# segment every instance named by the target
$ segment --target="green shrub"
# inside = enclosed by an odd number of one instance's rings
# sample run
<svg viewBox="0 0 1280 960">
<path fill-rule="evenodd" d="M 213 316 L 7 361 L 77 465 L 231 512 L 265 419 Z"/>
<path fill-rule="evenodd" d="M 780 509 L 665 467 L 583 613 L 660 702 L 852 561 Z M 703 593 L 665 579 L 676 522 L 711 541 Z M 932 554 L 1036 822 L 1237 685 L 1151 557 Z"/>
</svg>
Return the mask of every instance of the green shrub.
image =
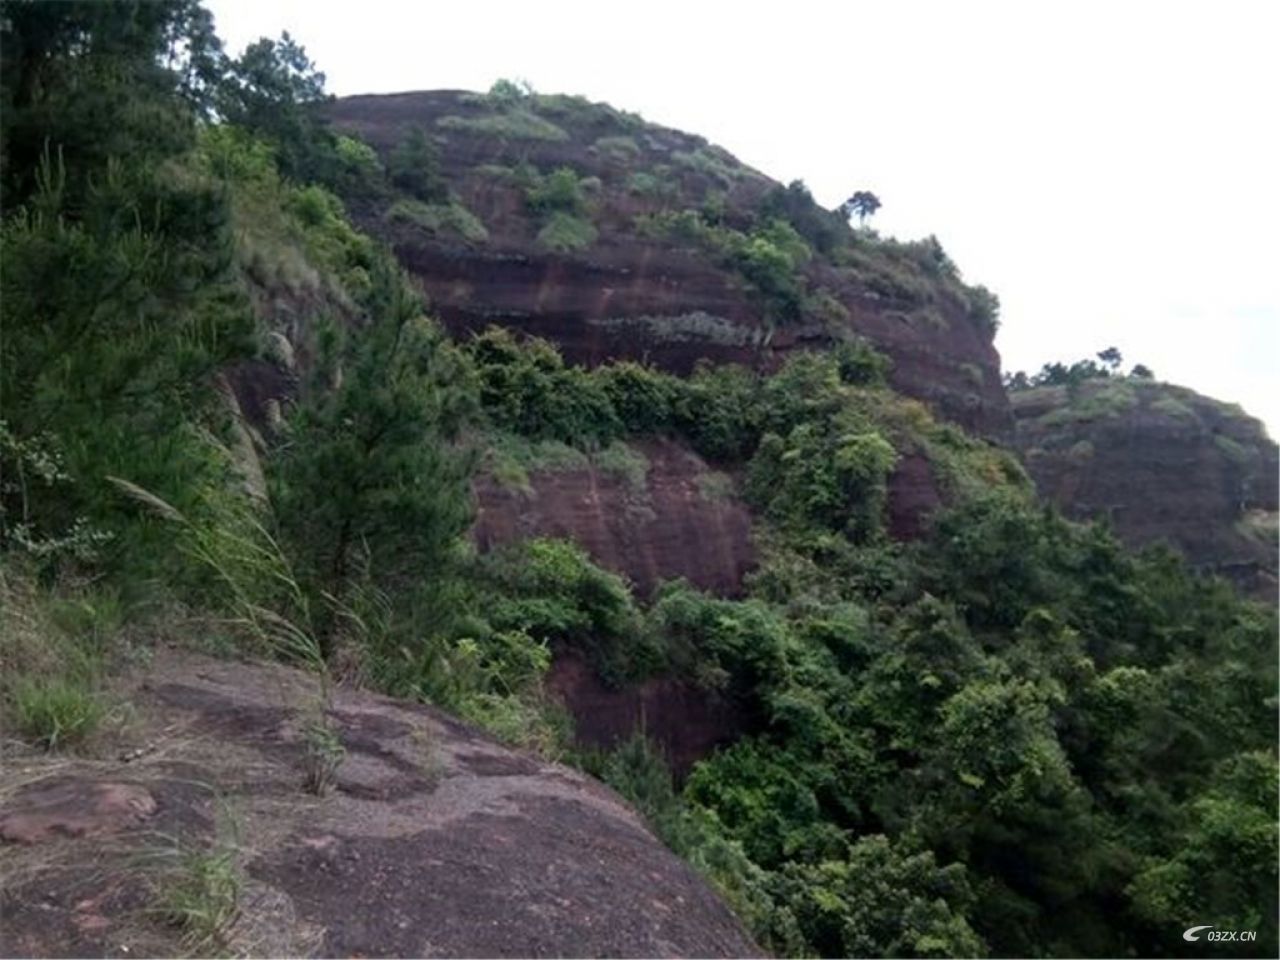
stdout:
<svg viewBox="0 0 1280 960">
<path fill-rule="evenodd" d="M 213 843 L 206 847 L 189 845 L 173 837 L 159 837 L 166 845 L 148 852 L 143 861 L 152 890 L 152 911 L 181 930 L 184 944 L 194 955 L 207 955 L 222 951 L 239 912 L 244 879 L 240 867 L 239 826 L 223 803 L 217 812 L 216 833 Z"/>
<path fill-rule="evenodd" d="M 678 186 L 664 174 L 660 172 L 661 166 L 651 171 L 637 171 L 630 174 L 627 180 L 627 191 L 638 196 L 655 198 L 668 197 L 673 197 L 679 193 Z"/>
<path fill-rule="evenodd" d="M 438 147 L 425 134 L 420 127 L 415 126 L 410 128 L 389 154 L 387 162 L 387 175 L 394 186 L 422 203 L 443 205 L 449 202 L 449 188 L 442 172 Z"/>
<path fill-rule="evenodd" d="M 637 159 L 642 151 L 633 137 L 625 135 L 602 136 L 593 143 L 593 150 L 610 158 L 624 163 Z"/>
<path fill-rule="evenodd" d="M 681 382 L 666 374 L 630 361 L 622 361 L 597 368 L 593 374 L 601 384 L 628 434 L 641 435 L 660 432 L 672 426 L 675 414 L 675 406 L 680 395 Z"/>
<path fill-rule="evenodd" d="M 786 221 L 813 247 L 825 254 L 831 254 L 835 248 L 847 244 L 851 238 L 851 231 L 847 220 L 838 212 L 823 209 L 814 199 L 803 181 L 796 180 L 784 187 L 778 186 L 769 191 L 760 201 L 760 213 L 763 219 L 781 219 Z"/>
<path fill-rule="evenodd" d="M 535 539 L 508 548 L 485 560 L 486 575 L 499 589 L 485 614 L 495 630 L 519 630 L 563 649 L 575 650 L 585 655 L 603 679 L 612 683 L 645 676 L 662 667 L 663 651 L 647 636 L 626 582 L 616 574 L 600 569 L 578 545 L 567 541 Z"/>
<path fill-rule="evenodd" d="M 766 434 L 749 466 L 748 491 L 751 499 L 777 520 L 802 528 L 809 526 L 845 533 L 857 543 L 876 538 L 883 531 L 883 513 L 887 496 L 887 478 L 897 458 L 893 447 L 875 430 L 862 433 L 837 433 L 806 424 L 795 428 L 785 437 L 772 433 Z"/>
<path fill-rule="evenodd" d="M 1233 463 L 1239 465 L 1247 464 L 1253 457 L 1252 451 L 1236 440 L 1224 434 L 1215 434 L 1213 438 L 1215 447 L 1220 451 Z"/>
<path fill-rule="evenodd" d="M 1150 402 L 1150 409 L 1175 418 L 1195 422 L 1198 418 L 1193 408 L 1176 397 L 1170 394 L 1162 394 Z"/>
<path fill-rule="evenodd" d="M 722 502 L 734 498 L 736 494 L 736 485 L 730 476 L 719 471 L 707 471 L 698 474 L 695 479 L 700 497 L 704 500 L 710 502 Z"/>
<path fill-rule="evenodd" d="M 760 434 L 758 401 L 759 381 L 751 372 L 741 366 L 699 364 L 694 373 L 684 384 L 675 414 L 680 430 L 706 458 L 719 462 L 735 462 L 748 458 L 758 442 Z"/>
<path fill-rule="evenodd" d="M 858 386 L 883 386 L 892 367 L 892 361 L 889 357 L 873 348 L 868 341 L 860 338 L 852 341 L 841 342 L 832 351 L 842 382 Z"/>
<path fill-rule="evenodd" d="M 569 139 L 569 135 L 564 129 L 524 108 L 516 108 L 504 113 L 475 116 L 445 116 L 438 119 L 437 124 L 441 129 L 462 131 L 478 135 L 511 140 L 529 140 L 551 142 L 562 142 Z"/>
<path fill-rule="evenodd" d="M 969 305 L 969 317 L 985 331 L 993 334 L 999 329 L 999 312 L 1000 306 L 998 297 L 984 286 L 979 285 L 965 288 L 965 298 Z"/>
<path fill-rule="evenodd" d="M 553 439 L 581 447 L 608 443 L 620 436 L 623 428 L 605 389 L 595 375 L 578 367 L 566 367 L 557 350 L 548 342 L 532 338 L 520 341 L 506 328 L 492 327 L 472 340 L 467 349 L 475 364 L 481 403 L 493 425 L 532 439 Z"/>
<path fill-rule="evenodd" d="M 838 335 L 845 330 L 850 319 L 849 310 L 828 289 L 821 288 L 804 296 L 802 301 L 801 312 L 806 319 L 812 318 L 829 330 Z"/>
<path fill-rule="evenodd" d="M 597 240 L 598 232 L 592 224 L 582 218 L 560 212 L 551 215 L 547 222 L 539 231 L 536 238 L 539 245 L 546 249 L 558 252 L 574 252 L 589 248 Z"/>
<path fill-rule="evenodd" d="M 743 171 L 729 155 L 718 148 L 710 147 L 700 147 L 690 151 L 674 151 L 671 159 L 677 164 L 712 181 L 720 187 L 729 188 L 743 175 Z"/>
<path fill-rule="evenodd" d="M 643 453 L 631 445 L 619 441 L 601 449 L 593 455 L 592 461 L 600 471 L 617 475 L 633 493 L 641 493 L 646 489 L 649 462 Z"/>
<path fill-rule="evenodd" d="M 484 464 L 498 482 L 509 489 L 528 494 L 533 492 L 529 476 L 530 471 L 549 471 L 584 470 L 590 465 L 590 459 L 586 453 L 559 440 L 533 440 L 507 432 L 489 433 L 485 438 Z"/>
<path fill-rule="evenodd" d="M 441 204 L 429 205 L 416 200 L 398 199 L 390 206 L 383 217 L 391 222 L 403 222 L 411 224 L 437 236 L 458 238 L 473 244 L 482 244 L 488 241 L 488 231 L 478 218 L 457 201 Z"/>
<path fill-rule="evenodd" d="M 578 216 L 582 215 L 586 210 L 586 199 L 583 182 L 571 167 L 560 167 L 549 174 L 537 177 L 526 190 L 526 203 L 530 211 L 538 215 L 547 215 L 558 212 Z"/>
</svg>

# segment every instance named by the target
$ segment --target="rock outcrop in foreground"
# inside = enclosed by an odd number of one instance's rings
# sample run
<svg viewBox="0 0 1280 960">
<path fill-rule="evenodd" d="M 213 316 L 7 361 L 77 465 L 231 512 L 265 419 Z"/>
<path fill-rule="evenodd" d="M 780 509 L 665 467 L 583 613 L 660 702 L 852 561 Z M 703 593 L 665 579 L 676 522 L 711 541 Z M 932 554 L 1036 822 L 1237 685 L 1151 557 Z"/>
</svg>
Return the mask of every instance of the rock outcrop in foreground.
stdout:
<svg viewBox="0 0 1280 960">
<path fill-rule="evenodd" d="M 1236 407 L 1169 384 L 1131 379 L 1089 381 L 1072 390 L 1064 385 L 1012 392 L 1019 449 L 1041 494 L 1077 520 L 1107 517 L 1120 538 L 1133 547 L 1163 541 L 1180 550 L 1195 567 L 1227 576 L 1249 592 L 1274 599 L 1276 587 L 1277 447 L 1260 423 Z"/>
<path fill-rule="evenodd" d="M 310 679 L 294 670 L 161 652 L 151 668 L 120 690 L 132 716 L 104 760 L 10 752 L 0 774 L 0 854 L 3 858 L 0 951 L 5 956 L 165 956 L 193 949 L 168 917 L 176 895 L 204 878 L 232 877 L 236 910 L 222 942 L 195 948 L 264 956 L 734 956 L 760 953 L 732 914 L 690 868 L 663 847 L 615 794 L 583 774 L 503 747 L 431 708 L 348 690 L 337 691 L 331 716 L 347 751 L 332 791 L 322 799 L 302 790 L 304 749 L 297 706 L 307 702 Z"/>
</svg>

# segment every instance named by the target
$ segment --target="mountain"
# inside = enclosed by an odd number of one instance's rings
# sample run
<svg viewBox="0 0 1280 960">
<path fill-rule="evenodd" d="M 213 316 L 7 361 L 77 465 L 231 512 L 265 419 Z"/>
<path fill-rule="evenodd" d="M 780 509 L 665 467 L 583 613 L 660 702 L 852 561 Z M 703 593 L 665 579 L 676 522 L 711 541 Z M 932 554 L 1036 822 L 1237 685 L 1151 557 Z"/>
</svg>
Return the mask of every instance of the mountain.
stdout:
<svg viewBox="0 0 1280 960">
<path fill-rule="evenodd" d="M 1131 377 L 1085 381 L 1073 388 L 1062 384 L 1015 391 L 1010 396 L 1017 421 L 1017 444 L 1040 494 L 1077 520 L 1105 518 L 1122 540 L 1136 547 L 1163 541 L 1178 550 L 1197 568 L 1227 576 L 1248 592 L 1274 599 L 1277 583 L 1277 447 L 1261 423 L 1238 408 L 1174 385 Z"/>
<path fill-rule="evenodd" d="M 956 423 L 987 437 L 1009 437 L 1011 424 L 992 340 L 995 320 L 987 294 L 965 286 L 937 244 L 897 244 L 855 234 L 842 216 L 820 208 L 799 184 L 783 187 L 697 136 L 646 123 L 636 116 L 579 97 L 436 91 L 339 99 L 326 110 L 336 128 L 372 145 L 389 163 L 419 132 L 438 165 L 436 191 L 403 177 L 389 196 L 346 196 L 359 225 L 391 243 L 399 259 L 422 283 L 438 316 L 455 335 L 496 323 L 557 342 L 567 361 L 593 365 L 609 359 L 642 359 L 672 372 L 688 373 L 701 358 L 774 369 L 788 351 L 863 336 L 893 360 L 891 384 Z M 768 235 L 774 220 L 795 230 L 788 236 Z M 741 236 L 753 248 L 725 249 Z"/>
<path fill-rule="evenodd" d="M 11 952 L 328 954 L 753 953 L 799 956 L 1179 956 L 1188 916 L 1242 933 L 1241 954 L 1276 955 L 1276 613 L 1163 551 L 1129 551 L 1105 524 L 1073 522 L 1040 499 L 1019 457 L 992 341 L 998 302 L 965 282 L 937 240 L 897 243 L 819 207 L 801 184 L 775 185 L 715 147 L 600 105 L 499 81 L 489 92 L 327 100 L 320 74 L 288 35 L 228 58 L 197 0 L 4 5 L 0 23 L 0 227 L 0 681 L 4 942 Z M 1129 403 L 1110 394 L 1088 402 L 1085 420 Z"/>
</svg>

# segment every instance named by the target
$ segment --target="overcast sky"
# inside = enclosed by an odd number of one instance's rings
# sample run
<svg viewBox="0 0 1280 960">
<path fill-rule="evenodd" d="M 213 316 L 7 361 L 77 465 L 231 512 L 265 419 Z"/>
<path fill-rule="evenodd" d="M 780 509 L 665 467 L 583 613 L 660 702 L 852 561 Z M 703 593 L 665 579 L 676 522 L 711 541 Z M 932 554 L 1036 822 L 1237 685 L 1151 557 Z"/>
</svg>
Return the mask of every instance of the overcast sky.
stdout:
<svg viewBox="0 0 1280 960">
<path fill-rule="evenodd" d="M 1163 378 L 1242 405 L 1280 435 L 1280 242 L 1280 3 L 1141 3 L 815 2 L 483 2 L 208 0 L 230 49 L 287 29 L 304 44 L 336 95 L 443 88 L 486 89 L 498 77 L 526 78 L 538 91 L 582 94 L 704 136 L 780 182 L 803 178 L 822 204 L 833 207 L 856 189 L 873 189 L 884 203 L 873 223 L 881 232 L 908 239 L 935 233 L 969 280 L 992 287 L 1002 301 L 1001 351 L 1005 369 L 1036 369 L 1047 360 L 1074 360 L 1113 345 Z"/>
</svg>

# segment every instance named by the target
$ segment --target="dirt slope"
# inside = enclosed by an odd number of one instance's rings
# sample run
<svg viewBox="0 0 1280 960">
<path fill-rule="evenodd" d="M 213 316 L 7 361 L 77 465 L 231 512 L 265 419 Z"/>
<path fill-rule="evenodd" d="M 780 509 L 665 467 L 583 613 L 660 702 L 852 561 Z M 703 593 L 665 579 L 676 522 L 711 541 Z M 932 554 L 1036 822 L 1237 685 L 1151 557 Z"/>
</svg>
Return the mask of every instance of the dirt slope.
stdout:
<svg viewBox="0 0 1280 960">
<path fill-rule="evenodd" d="M 237 916 L 223 943 L 199 948 L 258 955 L 367 956 L 733 956 L 759 953 L 729 911 L 690 869 L 665 849 L 611 790 L 567 768 L 508 750 L 433 709 L 340 689 L 332 713 L 348 753 L 332 793 L 320 799 L 302 791 L 297 703 L 304 702 L 308 679 L 289 669 L 162 652 L 151 667 L 120 690 L 133 716 L 123 740 L 82 759 L 28 753 L 8 740 L 0 783 L 0 852 L 2 862 L 0 953 L 7 956 L 164 956 L 192 948 L 158 910 L 163 897 L 193 875 L 173 866 L 175 849 L 229 851 L 240 876 Z"/>
</svg>

